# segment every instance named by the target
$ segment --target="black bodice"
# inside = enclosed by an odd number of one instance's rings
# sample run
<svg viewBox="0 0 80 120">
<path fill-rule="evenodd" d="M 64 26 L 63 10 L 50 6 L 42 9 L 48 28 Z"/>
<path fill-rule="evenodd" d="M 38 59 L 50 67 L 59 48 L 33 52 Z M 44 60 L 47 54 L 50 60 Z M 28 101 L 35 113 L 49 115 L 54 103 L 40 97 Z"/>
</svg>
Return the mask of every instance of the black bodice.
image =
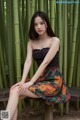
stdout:
<svg viewBox="0 0 80 120">
<path fill-rule="evenodd" d="M 50 48 L 48 47 L 46 48 L 44 48 L 40 50 L 41 49 L 33 49 L 33 57 L 37 63 L 38 67 L 42 62 L 43 60 Z M 57 66 L 58 68 L 59 62 L 59 52 L 57 52 L 55 56 L 48 65 L 47 67 L 56 67 Z"/>
</svg>

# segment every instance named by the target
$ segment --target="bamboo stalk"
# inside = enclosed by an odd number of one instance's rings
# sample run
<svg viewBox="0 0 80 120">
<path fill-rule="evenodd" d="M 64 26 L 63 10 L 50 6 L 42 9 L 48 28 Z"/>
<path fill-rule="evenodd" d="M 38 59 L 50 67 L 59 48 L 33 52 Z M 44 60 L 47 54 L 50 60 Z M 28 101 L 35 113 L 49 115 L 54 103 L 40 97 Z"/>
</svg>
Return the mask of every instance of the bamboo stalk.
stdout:
<svg viewBox="0 0 80 120">
<path fill-rule="evenodd" d="M 25 5 L 24 4 L 25 0 L 22 0 L 22 27 L 24 27 L 24 9 Z M 20 5 L 20 0 L 19 3 Z"/>
<path fill-rule="evenodd" d="M 77 40 L 77 48 L 76 46 L 77 50 L 77 60 L 76 65 L 77 63 L 76 67 L 77 66 L 76 74 L 77 78 L 77 82 L 75 79 L 76 83 L 76 86 L 79 87 L 80 87 L 80 31 L 79 33 L 80 29 L 80 24 L 79 20 L 78 21 L 78 27 Z M 78 12 L 79 14 L 79 16 L 80 16 L 80 7 Z M 79 18 L 77 18 L 80 19 L 80 17 Z"/>
<path fill-rule="evenodd" d="M 50 3 L 50 19 L 52 28 L 55 33 L 55 12 L 56 8 L 55 10 L 56 6 L 56 0 L 51 0 Z"/>
<path fill-rule="evenodd" d="M 0 68 L 0 89 L 4 88 L 3 87 L 2 78 L 1 69 L 1 65 Z"/>
<path fill-rule="evenodd" d="M 60 5 L 57 5 L 58 15 L 58 32 L 60 40 L 60 48 L 59 61 L 59 68 L 62 73 L 63 61 L 63 30 L 62 23 L 63 25 L 62 12 L 62 4 L 58 4 Z M 59 0 L 61 1 L 63 0 Z"/>
<path fill-rule="evenodd" d="M 70 67 L 69 82 L 69 86 L 71 87 L 72 83 L 72 80 L 74 67 L 75 54 L 76 40 L 77 33 L 78 21 L 78 13 L 79 5 L 77 4 L 75 4 L 74 17 L 74 21 L 73 34 L 73 39 L 72 50 L 71 54 L 72 52 L 71 57 L 71 61 L 70 64 L 71 62 Z M 79 2 L 79 0 L 76 1 Z"/>
<path fill-rule="evenodd" d="M 36 0 L 32 0 L 32 5 L 31 10 L 32 16 L 36 10 L 36 6 L 37 6 Z"/>
<path fill-rule="evenodd" d="M 45 13 L 49 14 L 48 13 L 48 0 L 44 0 L 44 9 Z"/>
<path fill-rule="evenodd" d="M 67 18 L 68 20 L 67 15 L 67 4 L 66 4 L 62 7 L 64 7 L 64 78 L 66 84 L 67 82 Z"/>
<path fill-rule="evenodd" d="M 57 27 L 58 27 L 57 30 L 60 40 L 60 47 L 59 60 L 59 68 L 62 73 L 63 63 L 63 25 L 61 24 L 63 24 L 62 11 L 62 4 L 57 4 L 56 6 L 57 12 L 56 13 L 57 15 L 56 16 L 58 20 L 57 23 L 58 24 Z M 61 112 L 61 116 L 63 116 L 64 106 L 65 105 L 61 104 L 59 106 Z M 59 1 L 62 2 L 62 0 Z"/>
<path fill-rule="evenodd" d="M 19 3 L 19 21 L 20 25 L 19 23 L 20 36 L 21 50 L 21 57 L 22 55 L 21 59 L 22 57 L 21 61 L 21 65 L 23 65 L 26 57 L 26 49 L 25 45 L 26 47 L 24 39 L 24 33 L 23 35 L 24 31 L 23 26 L 25 26 L 21 24 L 23 23 L 24 25 L 24 19 L 22 19 L 22 18 L 24 15 L 24 13 L 23 12 L 25 11 L 23 10 L 22 15 L 23 13 L 22 17 L 21 18 L 21 14 L 20 7 L 22 7 L 22 10 L 24 6 L 23 2 L 22 5 L 23 6 L 20 6 L 20 1 Z"/>
<path fill-rule="evenodd" d="M 38 10 L 43 11 L 44 11 L 44 0 L 38 0 Z"/>
<path fill-rule="evenodd" d="M 15 41 L 16 55 L 16 64 L 17 78 L 17 82 L 21 80 L 21 62 L 20 49 L 20 44 L 19 31 L 19 22 L 18 9 L 18 1 L 16 0 L 17 1 L 13 1 L 13 7 L 14 21 L 14 29 Z"/>
<path fill-rule="evenodd" d="M 70 64 L 71 56 L 70 58 L 71 54 L 72 42 L 72 37 L 73 39 L 72 35 L 73 37 L 73 14 L 74 10 L 73 12 L 74 5 L 72 4 L 70 5 L 69 6 L 69 16 L 70 22 L 68 26 L 68 66 L 67 73 L 68 71 L 67 75 L 67 79 L 69 79 L 69 74 Z M 69 21 L 69 20 L 68 19 L 68 21 Z"/>
<path fill-rule="evenodd" d="M 1 15 L 0 22 L 0 26 L 1 30 L 0 31 L 1 35 L 1 39 L 2 41 L 1 42 L 3 50 L 4 56 L 4 61 L 7 65 L 8 60 L 8 56 L 7 47 L 7 40 L 6 31 L 7 33 L 6 29 L 5 20 L 4 7 L 4 1 L 0 1 L 0 17 Z"/>
<path fill-rule="evenodd" d="M 6 88 L 7 87 L 6 74 L 5 74 L 5 65 L 4 64 L 5 62 L 4 62 L 4 57 L 3 58 L 2 45 L 1 45 L 1 38 L 0 38 L 0 69 L 1 69 L 0 73 L 3 74 L 1 75 L 2 76 L 2 79 L 0 80 L 1 82 L 0 82 L 0 84 L 2 88 L 2 81 L 3 81 L 3 86 Z M 3 80 L 1 81 L 1 80 Z"/>
<path fill-rule="evenodd" d="M 35 11 L 39 10 L 38 9 L 38 0 L 35 0 Z"/>
<path fill-rule="evenodd" d="M 13 32 L 12 27 L 13 29 L 12 24 L 12 14 L 13 16 L 12 10 L 12 6 L 11 8 L 12 1 L 11 0 L 7 0 L 6 3 L 7 17 L 7 30 L 8 44 L 8 60 L 9 72 L 9 76 L 10 84 L 11 86 L 14 82 L 14 71 L 13 58 L 13 42 L 12 41 L 13 37 L 12 34 L 13 34 L 12 30 Z"/>
</svg>

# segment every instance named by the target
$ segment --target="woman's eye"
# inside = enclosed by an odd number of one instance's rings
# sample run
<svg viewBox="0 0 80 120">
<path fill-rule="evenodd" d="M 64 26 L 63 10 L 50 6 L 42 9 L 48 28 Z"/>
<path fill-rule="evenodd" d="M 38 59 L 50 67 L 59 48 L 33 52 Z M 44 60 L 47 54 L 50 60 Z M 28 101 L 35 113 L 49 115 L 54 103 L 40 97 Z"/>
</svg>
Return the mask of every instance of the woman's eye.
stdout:
<svg viewBox="0 0 80 120">
<path fill-rule="evenodd" d="M 43 22 L 39 23 L 42 25 L 45 23 Z"/>
<path fill-rule="evenodd" d="M 34 24 L 34 26 L 37 26 L 37 24 Z"/>
<path fill-rule="evenodd" d="M 40 24 L 35 23 L 34 26 L 43 25 L 45 23 L 43 22 L 38 23 Z"/>
</svg>

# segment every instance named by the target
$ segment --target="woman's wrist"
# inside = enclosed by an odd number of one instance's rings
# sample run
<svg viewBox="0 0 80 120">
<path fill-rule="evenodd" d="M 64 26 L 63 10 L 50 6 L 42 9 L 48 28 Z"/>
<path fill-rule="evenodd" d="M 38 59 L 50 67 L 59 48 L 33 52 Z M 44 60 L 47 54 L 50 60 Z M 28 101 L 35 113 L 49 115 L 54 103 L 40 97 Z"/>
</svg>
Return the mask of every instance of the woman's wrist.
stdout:
<svg viewBox="0 0 80 120">
<path fill-rule="evenodd" d="M 31 83 L 34 84 L 34 80 L 30 80 Z"/>
<path fill-rule="evenodd" d="M 25 82 L 25 80 L 21 80 L 21 82 Z"/>
</svg>

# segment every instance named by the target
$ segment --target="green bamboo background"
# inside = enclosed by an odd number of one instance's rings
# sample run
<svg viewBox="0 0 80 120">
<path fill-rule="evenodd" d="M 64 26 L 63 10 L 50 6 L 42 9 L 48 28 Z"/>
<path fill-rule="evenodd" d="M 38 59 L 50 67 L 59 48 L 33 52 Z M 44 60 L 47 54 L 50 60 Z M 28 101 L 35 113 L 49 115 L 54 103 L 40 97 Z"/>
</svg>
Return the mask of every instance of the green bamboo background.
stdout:
<svg viewBox="0 0 80 120">
<path fill-rule="evenodd" d="M 7 88 L 14 84 L 15 83 L 21 80 L 21 77 L 24 63 L 26 55 L 26 49 L 28 40 L 28 32 L 30 24 L 31 17 L 35 11 L 40 10 L 45 12 L 48 14 L 51 24 L 52 28 L 56 34 L 60 39 L 60 42 L 59 67 L 64 77 L 64 80 L 69 87 L 80 87 L 80 39 L 80 33 L 79 35 L 80 27 L 80 4 L 62 4 L 58 3 L 64 1 L 62 0 L 52 0 L 0 0 L 0 88 Z M 37 68 L 35 61 L 33 59 L 33 63 L 31 69 L 29 73 L 29 76 L 32 77 L 35 72 Z M 62 104 L 61 111 L 63 111 L 63 106 Z M 79 2 L 79 0 L 76 0 L 76 2 Z"/>
</svg>

